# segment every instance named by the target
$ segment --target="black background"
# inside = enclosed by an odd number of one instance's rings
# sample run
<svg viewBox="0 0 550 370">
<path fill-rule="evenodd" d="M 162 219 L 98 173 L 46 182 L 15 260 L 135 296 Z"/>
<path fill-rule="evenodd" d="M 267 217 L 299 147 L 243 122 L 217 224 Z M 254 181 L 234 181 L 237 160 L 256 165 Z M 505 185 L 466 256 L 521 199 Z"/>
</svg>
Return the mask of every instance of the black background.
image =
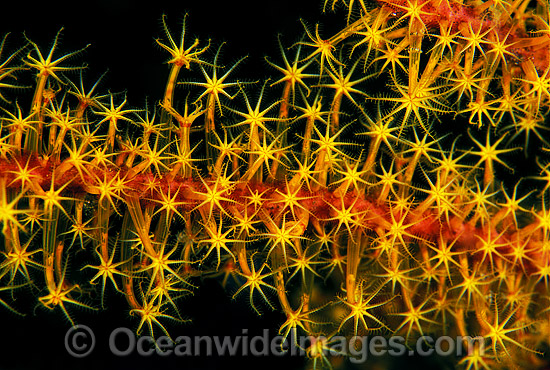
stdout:
<svg viewBox="0 0 550 370">
<path fill-rule="evenodd" d="M 168 54 L 155 44 L 155 38 L 166 40 L 161 24 L 161 14 L 166 14 L 172 35 L 178 44 L 183 16 L 188 12 L 186 46 L 190 46 L 197 36 L 205 46 L 209 38 L 213 41 L 210 50 L 214 53 L 221 42 L 227 42 L 223 52 L 228 62 L 246 55 L 250 56 L 245 64 L 246 76 L 251 79 L 265 78 L 267 68 L 263 56 L 279 57 L 276 34 L 281 33 L 286 39 L 288 45 L 296 41 L 304 31 L 299 19 L 303 18 L 312 25 L 318 21 L 342 21 L 342 16 L 326 16 L 322 14 L 321 0 L 277 1 L 149 1 L 143 2 L 99 0 L 90 2 L 64 1 L 52 2 L 22 2 L 12 3 L 10 12 L 1 11 L 0 20 L 0 32 L 12 32 L 7 43 L 15 48 L 24 42 L 22 33 L 39 45 L 43 53 L 47 53 L 57 31 L 64 26 L 57 57 L 90 44 L 83 55 L 72 60 L 73 65 L 88 64 L 89 83 L 93 81 L 106 70 L 110 70 L 103 85 L 116 92 L 126 90 L 130 103 L 141 105 L 145 96 L 155 100 L 160 99 L 169 68 L 163 64 L 168 58 Z"/>
</svg>

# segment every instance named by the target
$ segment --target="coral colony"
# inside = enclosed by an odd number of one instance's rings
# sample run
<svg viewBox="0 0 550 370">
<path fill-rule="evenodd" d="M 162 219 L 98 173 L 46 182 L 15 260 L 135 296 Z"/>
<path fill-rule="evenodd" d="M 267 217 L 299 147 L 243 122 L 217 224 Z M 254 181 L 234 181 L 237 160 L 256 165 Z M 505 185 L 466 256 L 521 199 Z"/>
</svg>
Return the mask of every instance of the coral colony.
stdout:
<svg viewBox="0 0 550 370">
<path fill-rule="evenodd" d="M 318 25 L 304 24 L 304 37 L 286 45 L 280 37 L 280 55 L 266 58 L 269 71 L 279 77 L 249 83 L 239 70 L 244 58 L 225 65 L 219 52 L 229 46 L 185 38 L 185 18 L 181 33 L 172 33 L 163 18 L 164 36 L 156 41 L 168 57 L 169 76 L 160 105 L 131 110 L 123 95 L 98 92 L 99 82 L 82 81 L 67 62 L 82 50 L 62 54 L 56 40 L 49 51 L 31 41 L 16 52 L 3 51 L 1 62 L 0 198 L 2 306 L 19 313 L 15 297 L 33 292 L 38 304 L 66 316 L 72 325 L 79 321 L 74 308 L 103 309 L 106 295 L 124 294 L 132 317 L 138 321 L 137 334 L 167 335 L 166 321 L 182 320 L 187 294 L 200 289 L 201 277 L 216 277 L 225 286 L 229 279 L 239 285 L 233 298 L 247 301 L 255 311 L 275 309 L 287 316 L 278 333 L 290 340 L 292 333 L 322 338 L 305 349 L 314 367 L 330 366 L 332 360 L 323 350 L 335 335 L 401 335 L 409 346 L 422 335 L 478 336 L 484 339 L 455 360 L 461 369 L 536 368 L 547 365 L 544 355 L 550 339 L 550 208 L 549 204 L 550 174 L 545 119 L 550 103 L 550 6 L 546 0 L 378 0 L 326 0 L 323 10 L 339 15 L 343 28 L 334 35 L 324 35 Z M 19 74 L 35 74 L 33 101 L 17 100 Z M 534 170 L 523 178 L 510 176 L 512 163 L 534 163 Z M 84 249 L 92 263 L 79 265 L 72 255 Z M 96 302 L 85 299 L 92 288 L 98 292 Z"/>
</svg>

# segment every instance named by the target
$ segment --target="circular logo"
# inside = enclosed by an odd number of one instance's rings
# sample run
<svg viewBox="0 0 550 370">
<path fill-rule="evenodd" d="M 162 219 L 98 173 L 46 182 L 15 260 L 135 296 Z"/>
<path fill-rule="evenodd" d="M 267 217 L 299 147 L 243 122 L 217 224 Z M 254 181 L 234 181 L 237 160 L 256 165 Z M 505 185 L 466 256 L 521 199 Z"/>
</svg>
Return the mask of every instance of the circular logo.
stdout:
<svg viewBox="0 0 550 370">
<path fill-rule="evenodd" d="M 88 326 L 84 325 L 75 325 L 68 330 L 65 336 L 65 347 L 68 353 L 72 356 L 76 358 L 82 358 L 88 356 L 93 350 L 95 346 L 95 336 L 92 330 Z"/>
</svg>

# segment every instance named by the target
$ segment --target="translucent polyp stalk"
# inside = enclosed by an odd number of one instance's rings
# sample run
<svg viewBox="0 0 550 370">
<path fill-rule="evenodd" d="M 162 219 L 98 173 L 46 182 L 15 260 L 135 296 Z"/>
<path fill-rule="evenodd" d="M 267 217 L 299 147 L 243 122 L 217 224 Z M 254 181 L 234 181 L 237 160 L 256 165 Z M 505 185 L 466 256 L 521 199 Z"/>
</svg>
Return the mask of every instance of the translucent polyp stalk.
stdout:
<svg viewBox="0 0 550 370">
<path fill-rule="evenodd" d="M 283 262 L 283 257 L 282 252 L 280 248 L 275 248 L 271 254 L 272 270 L 275 271 L 274 278 L 275 285 L 277 292 L 278 298 L 282 308 L 285 314 L 292 314 L 293 312 L 290 306 L 286 292 L 283 271 L 284 267 Z"/>
<path fill-rule="evenodd" d="M 244 241 L 239 241 L 235 243 L 235 250 L 238 262 L 244 275 L 248 276 L 252 276 L 252 273 L 248 265 L 247 258 L 246 246 L 246 242 Z"/>
<path fill-rule="evenodd" d="M 54 291 L 56 287 L 54 275 L 54 265 L 56 246 L 58 221 L 60 217 L 60 213 L 58 207 L 53 207 L 47 214 L 43 225 L 43 259 L 45 271 L 45 277 L 47 285 L 50 291 Z"/>
<path fill-rule="evenodd" d="M 33 128 L 27 131 L 27 135 L 25 139 L 25 151 L 33 153 L 38 153 L 40 144 L 42 141 L 43 122 L 42 117 L 43 95 L 45 86 L 48 78 L 48 74 L 41 74 L 35 90 L 31 109 L 33 116 L 32 118 Z"/>
<path fill-rule="evenodd" d="M 214 94 L 209 94 L 208 96 L 204 128 L 205 132 L 205 140 L 206 152 L 207 164 L 209 171 L 212 171 L 213 169 L 215 158 L 215 148 L 211 145 L 216 143 L 215 126 L 215 112 L 216 102 Z"/>
<path fill-rule="evenodd" d="M 365 14 L 361 18 L 345 27 L 345 28 L 337 33 L 328 40 L 331 45 L 336 45 L 349 37 L 354 35 L 356 32 L 364 30 L 365 18 L 370 18 L 370 14 Z"/>
<path fill-rule="evenodd" d="M 339 92 L 338 92 L 334 95 L 331 107 L 330 133 L 331 135 L 335 135 L 339 130 L 340 126 L 339 116 L 340 114 L 340 110 L 343 94 Z"/>
<path fill-rule="evenodd" d="M 286 145 L 287 141 L 287 129 L 286 129 L 289 112 L 288 108 L 289 106 L 289 100 L 291 88 L 291 82 L 288 80 L 285 84 L 280 104 L 279 114 L 278 119 L 276 133 L 275 137 L 281 137 L 280 145 L 283 147 Z M 273 161 L 271 168 L 271 173 L 274 174 L 275 178 L 280 178 L 284 175 L 283 168 L 279 166 L 281 155 L 282 157 L 282 152 L 277 152 L 275 156 L 277 160 Z"/>
<path fill-rule="evenodd" d="M 371 138 L 369 146 L 368 154 L 364 164 L 361 170 L 367 172 L 369 177 L 374 174 L 376 158 L 378 154 L 380 146 L 382 139 L 378 138 Z"/>
<path fill-rule="evenodd" d="M 182 64 L 178 63 L 174 63 L 171 68 L 168 80 L 166 85 L 164 97 L 162 105 L 165 109 L 161 113 L 161 124 L 171 128 L 172 124 L 172 119 L 169 109 L 173 109 L 172 102 L 173 102 L 175 86 Z M 171 130 L 168 130 L 168 133 L 170 136 Z M 167 140 L 171 140 L 169 135 Z"/>
<path fill-rule="evenodd" d="M 99 232 L 99 242 L 101 253 L 102 258 L 105 262 L 109 260 L 108 241 L 109 219 L 111 211 L 109 199 L 105 198 L 98 201 L 97 223 L 97 227 Z"/>
<path fill-rule="evenodd" d="M 313 131 L 313 127 L 315 120 L 315 115 L 311 115 L 307 117 L 305 129 L 302 147 L 301 159 L 301 163 L 306 163 L 309 157 L 311 150 L 311 140 Z"/>
<path fill-rule="evenodd" d="M 20 250 L 21 248 L 20 240 L 19 235 L 19 230 L 17 226 L 13 222 L 9 221 L 5 223 L 6 227 L 3 228 L 4 244 L 3 248 L 1 252 L 8 254 L 14 250 Z"/>
<path fill-rule="evenodd" d="M 183 158 L 188 158 L 190 154 L 191 150 L 190 143 L 190 124 L 188 125 L 182 125 L 181 127 L 180 148 L 180 152 Z M 192 172 L 191 169 L 191 166 L 183 166 L 182 174 L 184 178 L 190 177 Z M 181 163 L 176 164 L 181 166 Z"/>
<path fill-rule="evenodd" d="M 107 152 L 110 153 L 114 151 L 115 138 L 117 130 L 117 119 L 115 118 L 110 118 L 109 121 L 109 126 L 107 136 L 107 143 L 108 147 L 107 148 Z"/>
<path fill-rule="evenodd" d="M 424 28 L 423 30 L 424 25 L 419 21 L 417 19 L 413 18 L 409 27 L 409 38 L 410 42 L 409 53 L 409 65 L 408 76 L 409 80 L 408 89 L 409 94 L 412 95 L 417 89 L 420 65 L 420 60 L 422 49 L 421 51 Z"/>
<path fill-rule="evenodd" d="M 167 210 L 160 214 L 155 232 L 154 241 L 159 244 L 163 243 L 168 237 L 172 219 L 174 212 L 170 210 L 171 211 Z"/>
<path fill-rule="evenodd" d="M 44 225 L 43 230 L 43 238 L 44 258 L 45 261 L 49 254 L 53 256 L 55 249 L 55 245 L 57 233 L 57 229 L 59 217 L 59 209 L 56 207 L 50 207 L 53 209 L 45 215 Z"/>
<path fill-rule="evenodd" d="M 174 95 L 174 89 L 176 82 L 178 76 L 181 68 L 181 65 L 175 62 L 172 66 L 166 86 L 163 103 L 163 106 L 172 107 L 172 103 Z M 168 121 L 163 120 L 162 122 L 168 123 Z M 164 118 L 166 117 L 161 117 Z"/>
<path fill-rule="evenodd" d="M 152 243 L 149 237 L 150 219 L 149 217 L 146 218 L 143 213 L 139 199 L 136 195 L 132 196 L 129 196 L 126 200 L 128 206 L 128 210 L 130 214 L 136 230 L 135 230 L 141 241 L 146 251 L 150 256 L 155 257 L 157 256 L 157 254 L 153 247 Z"/>
<path fill-rule="evenodd" d="M 356 236 L 357 240 L 355 240 L 350 236 L 348 236 L 347 255 L 346 278 L 346 285 L 347 299 L 350 304 L 354 304 L 356 301 L 356 293 L 357 271 L 359 265 L 360 259 L 360 246 L 362 238 L 362 234 L 360 233 Z"/>
<path fill-rule="evenodd" d="M 129 211 L 127 210 L 123 218 L 121 236 L 121 259 L 127 262 L 123 264 L 122 268 L 125 275 L 122 275 L 124 294 L 128 303 L 133 309 L 137 309 L 141 308 L 136 299 L 133 288 L 133 280 L 131 277 L 134 271 L 133 258 L 133 249 L 130 241 L 135 235 L 135 229 L 133 224 L 132 226 L 132 219 Z"/>
<path fill-rule="evenodd" d="M 256 182 L 262 182 L 262 173 L 263 163 L 257 161 L 259 155 L 251 153 L 249 156 L 248 167 L 249 174 L 248 177 L 248 181 L 253 180 Z M 249 137 L 250 136 L 248 147 L 251 152 L 256 149 L 260 142 L 260 136 L 258 130 L 258 126 L 255 124 L 251 126 Z"/>
</svg>

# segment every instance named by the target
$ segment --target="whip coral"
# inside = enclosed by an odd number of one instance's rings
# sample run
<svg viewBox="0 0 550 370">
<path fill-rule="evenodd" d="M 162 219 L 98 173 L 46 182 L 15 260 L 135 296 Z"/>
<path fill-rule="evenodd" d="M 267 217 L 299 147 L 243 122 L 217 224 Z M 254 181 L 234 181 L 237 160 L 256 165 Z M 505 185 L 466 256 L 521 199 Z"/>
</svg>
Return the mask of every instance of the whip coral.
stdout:
<svg viewBox="0 0 550 370">
<path fill-rule="evenodd" d="M 24 286 L 37 284 L 37 304 L 62 312 L 73 326 L 79 321 L 69 308 L 104 308 L 108 294 L 124 295 L 131 315 L 139 318 L 137 333 L 168 334 L 164 320 L 183 321 L 187 294 L 201 289 L 201 278 L 218 278 L 225 287 L 230 276 L 238 286 L 232 298 L 246 300 L 257 314 L 265 307 L 281 311 L 286 318 L 278 328 L 287 341 L 290 333 L 327 338 L 374 334 L 403 336 L 407 346 L 424 335 L 480 336 L 486 345 L 469 349 L 455 364 L 462 369 L 536 367 L 548 365 L 542 353 L 549 344 L 548 282 L 550 278 L 549 146 L 542 133 L 550 104 L 549 49 L 549 5 L 544 1 L 513 1 L 396 0 L 333 2 L 324 3 L 324 10 L 346 8 L 345 27 L 326 40 L 318 26 L 305 26 L 305 36 L 287 49 L 280 37 L 281 65 L 274 56 L 267 59 L 270 70 L 280 75 L 273 81 L 244 82 L 237 79 L 245 57 L 224 66 L 219 46 L 209 60 L 213 42 L 186 39 L 185 20 L 179 40 L 168 29 L 166 18 L 161 19 L 166 39 L 155 40 L 168 55 L 169 77 L 158 108 L 131 109 L 121 94 L 97 95 L 97 83 L 87 90 L 65 76 L 67 60 L 82 50 L 59 55 L 57 38 L 47 54 L 32 41 L 0 63 L 0 98 L 16 96 L 14 75 L 35 73 L 35 93 L 26 111 L 21 100 L 2 108 L 0 132 L 0 222 L 2 226 L 0 285 L 15 298 Z M 305 349 L 316 368 L 335 361 L 322 350 L 327 344 L 319 339 Z M 82 248 L 94 262 L 77 266 L 71 259 Z M 98 302 L 83 300 L 84 292 L 101 283 Z M 519 179 L 506 175 L 515 168 L 526 178 Z M 18 313 L 14 299 L 1 303 Z M 520 168 L 527 157 L 534 174 Z M 67 274 L 68 267 L 80 269 L 80 274 Z M 190 91 L 184 99 L 177 85 Z"/>
</svg>

